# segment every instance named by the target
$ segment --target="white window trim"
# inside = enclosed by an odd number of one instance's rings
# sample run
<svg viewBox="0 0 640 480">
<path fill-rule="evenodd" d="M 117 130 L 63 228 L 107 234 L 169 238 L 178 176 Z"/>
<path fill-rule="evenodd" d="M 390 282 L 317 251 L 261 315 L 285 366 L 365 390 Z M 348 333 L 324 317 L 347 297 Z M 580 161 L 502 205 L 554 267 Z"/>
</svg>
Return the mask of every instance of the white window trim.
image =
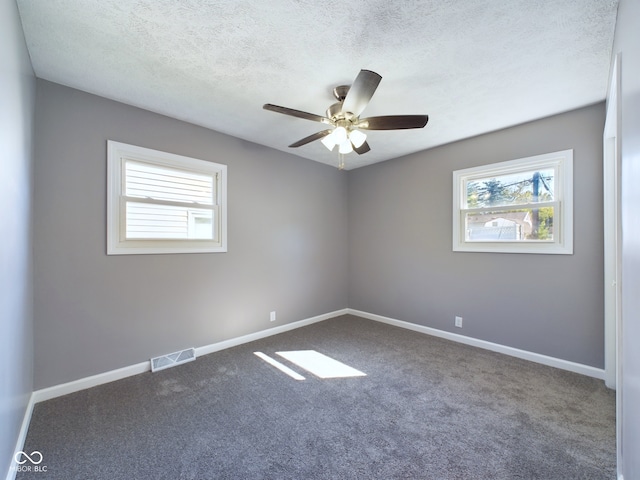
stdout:
<svg viewBox="0 0 640 480">
<path fill-rule="evenodd" d="M 212 162 L 107 140 L 107 255 L 138 254 L 205 253 L 227 252 L 227 166 Z M 126 221 L 125 204 L 122 193 L 124 185 L 124 165 L 126 160 L 133 160 L 157 165 L 194 171 L 199 173 L 216 174 L 217 182 L 216 190 L 217 196 L 214 208 L 216 223 L 215 227 L 219 233 L 219 237 L 215 240 L 151 239 L 126 239 L 124 232 Z"/>
<path fill-rule="evenodd" d="M 521 253 L 536 254 L 573 254 L 573 149 L 556 152 L 459 170 L 453 172 L 453 251 L 464 252 Z M 526 169 L 544 168 L 555 167 L 557 174 L 555 181 L 554 202 L 549 202 L 558 208 L 555 213 L 554 224 L 559 226 L 552 242 L 536 242 L 510 241 L 498 242 L 482 241 L 470 242 L 465 240 L 464 209 L 466 198 L 466 193 L 464 185 L 470 180 L 508 174 Z M 545 203 L 536 205 L 549 206 Z M 503 207 L 493 207 L 499 210 Z"/>
</svg>

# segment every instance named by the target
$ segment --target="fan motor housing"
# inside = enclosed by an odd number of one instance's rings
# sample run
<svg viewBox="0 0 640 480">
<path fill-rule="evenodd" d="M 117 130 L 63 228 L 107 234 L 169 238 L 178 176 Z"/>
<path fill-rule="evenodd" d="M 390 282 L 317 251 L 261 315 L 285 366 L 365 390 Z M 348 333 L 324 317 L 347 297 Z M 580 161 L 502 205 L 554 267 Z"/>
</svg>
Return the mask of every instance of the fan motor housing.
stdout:
<svg viewBox="0 0 640 480">
<path fill-rule="evenodd" d="M 343 112 L 343 97 L 340 101 L 333 104 L 326 110 L 326 117 L 330 119 L 335 122 L 342 120 L 346 120 L 353 123 L 356 118 L 351 112 Z M 346 89 L 345 96 L 349 88 L 348 86 L 344 86 L 340 87 L 335 87 L 334 92 L 338 89 Z"/>
<path fill-rule="evenodd" d="M 326 110 L 326 116 L 331 119 L 335 119 L 341 116 L 342 107 L 343 103 L 342 102 L 338 102 L 333 104 Z"/>
</svg>

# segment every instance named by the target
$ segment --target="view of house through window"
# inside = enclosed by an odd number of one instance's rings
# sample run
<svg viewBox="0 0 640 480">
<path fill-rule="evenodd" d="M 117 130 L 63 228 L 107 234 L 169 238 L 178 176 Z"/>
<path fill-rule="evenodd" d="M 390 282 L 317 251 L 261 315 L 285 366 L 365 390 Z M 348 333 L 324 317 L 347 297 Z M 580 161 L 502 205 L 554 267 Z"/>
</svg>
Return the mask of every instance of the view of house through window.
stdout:
<svg viewBox="0 0 640 480">
<path fill-rule="evenodd" d="M 474 251 L 520 253 L 572 253 L 573 236 L 572 227 L 572 166 L 573 154 L 572 150 L 558 152 L 466 169 L 453 172 L 454 185 L 453 238 L 453 251 Z"/>
<path fill-rule="evenodd" d="M 133 161 L 126 161 L 125 191 L 128 198 L 126 205 L 126 238 L 131 239 L 214 239 L 213 218 L 213 208 L 215 196 L 214 185 L 214 176 L 195 173 Z"/>
<path fill-rule="evenodd" d="M 466 198 L 465 233 L 467 241 L 504 241 L 529 240 L 552 241 L 554 230 L 553 222 L 554 216 L 554 189 L 555 169 L 550 168 L 542 170 L 533 170 L 494 177 L 470 180 L 466 182 Z"/>
</svg>

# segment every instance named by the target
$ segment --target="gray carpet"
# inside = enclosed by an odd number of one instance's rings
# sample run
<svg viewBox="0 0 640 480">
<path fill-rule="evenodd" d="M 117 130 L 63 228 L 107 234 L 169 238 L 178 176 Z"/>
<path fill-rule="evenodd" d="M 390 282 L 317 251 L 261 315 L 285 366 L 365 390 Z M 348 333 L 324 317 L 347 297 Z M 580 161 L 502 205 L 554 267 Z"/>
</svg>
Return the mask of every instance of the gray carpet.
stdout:
<svg viewBox="0 0 640 480">
<path fill-rule="evenodd" d="M 26 451 L 40 450 L 47 472 L 17 474 L 17 479 L 343 479 L 615 479 L 615 394 L 605 388 L 602 381 L 351 316 L 344 316 L 213 354 L 165 371 L 144 374 L 36 404 L 25 446 Z M 275 351 L 316 350 L 367 374 L 362 377 L 321 379 L 275 355 Z M 261 351 L 307 377 L 298 382 L 252 354 Z"/>
</svg>

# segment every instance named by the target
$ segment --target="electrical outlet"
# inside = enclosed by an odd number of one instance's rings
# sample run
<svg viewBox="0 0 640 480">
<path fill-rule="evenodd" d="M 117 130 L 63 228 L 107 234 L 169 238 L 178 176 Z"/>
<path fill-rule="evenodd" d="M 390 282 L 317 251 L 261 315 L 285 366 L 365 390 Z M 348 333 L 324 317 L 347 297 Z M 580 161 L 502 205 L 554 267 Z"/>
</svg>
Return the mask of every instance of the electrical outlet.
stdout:
<svg viewBox="0 0 640 480">
<path fill-rule="evenodd" d="M 276 311 L 271 311 L 270 314 L 270 320 L 271 322 L 276 321 Z"/>
<path fill-rule="evenodd" d="M 455 327 L 462 328 L 463 317 L 457 316 L 455 318 Z"/>
</svg>

